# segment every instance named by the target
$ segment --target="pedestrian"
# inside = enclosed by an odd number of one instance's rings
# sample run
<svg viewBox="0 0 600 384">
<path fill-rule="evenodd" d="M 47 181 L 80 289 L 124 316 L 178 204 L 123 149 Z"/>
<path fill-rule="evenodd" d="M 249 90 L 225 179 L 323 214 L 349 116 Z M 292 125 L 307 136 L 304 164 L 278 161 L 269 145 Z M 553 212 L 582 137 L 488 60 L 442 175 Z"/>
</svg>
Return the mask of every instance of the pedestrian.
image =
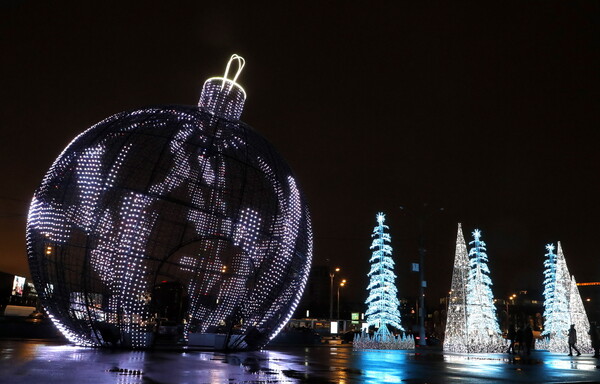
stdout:
<svg viewBox="0 0 600 384">
<path fill-rule="evenodd" d="M 515 325 L 511 323 L 508 328 L 507 334 L 507 338 L 510 342 L 509 347 L 506 353 L 513 354 L 515 353 L 515 349 L 514 349 L 516 333 L 515 329 Z"/>
<path fill-rule="evenodd" d="M 523 351 L 524 347 L 524 331 L 522 326 L 521 326 L 517 329 L 516 334 L 516 338 L 517 352 L 520 353 Z"/>
<path fill-rule="evenodd" d="M 591 339 L 591 343 L 594 350 L 594 354 L 593 357 L 598 358 L 600 357 L 600 331 L 596 322 L 592 322 L 590 328 L 589 334 Z"/>
<path fill-rule="evenodd" d="M 577 353 L 577 357 L 581 355 L 580 351 L 578 350 L 576 346 L 577 340 L 577 333 L 574 324 L 571 324 L 568 335 L 569 352 L 568 356 L 572 356 L 572 348 L 573 350 L 574 348 Z"/>
<path fill-rule="evenodd" d="M 530 355 L 533 343 L 533 334 L 531 326 L 529 324 L 525 327 L 524 334 L 524 341 L 526 353 L 528 355 Z"/>
</svg>

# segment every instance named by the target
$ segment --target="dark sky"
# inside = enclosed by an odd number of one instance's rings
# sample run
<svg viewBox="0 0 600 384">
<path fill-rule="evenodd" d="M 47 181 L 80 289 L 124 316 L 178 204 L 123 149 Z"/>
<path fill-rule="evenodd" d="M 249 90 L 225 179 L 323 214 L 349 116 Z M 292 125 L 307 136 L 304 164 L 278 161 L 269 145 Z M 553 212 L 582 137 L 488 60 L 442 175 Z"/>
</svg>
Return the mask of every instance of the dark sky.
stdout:
<svg viewBox="0 0 600 384">
<path fill-rule="evenodd" d="M 561 240 L 569 268 L 579 281 L 600 281 L 597 244 L 600 227 L 599 136 L 600 3 L 596 1 L 409 2 L 353 1 L 277 2 L 266 7 L 247 2 L 141 2 L 107 1 L 103 2 L 13 0 L 0 2 L 0 168 L 0 267 L 2 271 L 28 275 L 24 236 L 25 217 L 30 197 L 55 158 L 77 133 L 117 112 L 157 104 L 196 104 L 204 79 L 221 74 L 231 53 L 239 53 L 248 63 L 239 81 L 249 94 L 242 119 L 269 139 L 294 169 L 308 199 L 314 220 L 315 264 L 324 264 L 326 259 L 342 267 L 350 286 L 345 293 L 362 301 L 366 296 L 370 236 L 378 210 L 387 213 L 397 262 L 400 296 L 416 295 L 415 276 L 408 272 L 409 263 L 416 261 L 418 217 L 425 211 L 426 223 L 428 296 L 436 299 L 449 291 L 457 222 L 462 221 L 466 237 L 475 228 L 481 228 L 488 250 L 495 294 L 500 297 L 518 289 L 541 289 L 544 243 Z"/>
</svg>

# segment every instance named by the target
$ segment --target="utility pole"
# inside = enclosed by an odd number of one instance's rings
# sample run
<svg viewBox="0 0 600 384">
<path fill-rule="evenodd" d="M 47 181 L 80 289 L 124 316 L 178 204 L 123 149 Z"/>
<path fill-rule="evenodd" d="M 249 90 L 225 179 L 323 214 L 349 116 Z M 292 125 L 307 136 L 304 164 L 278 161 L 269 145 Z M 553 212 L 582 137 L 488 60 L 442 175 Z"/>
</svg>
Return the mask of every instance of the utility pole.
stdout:
<svg viewBox="0 0 600 384">
<path fill-rule="evenodd" d="M 426 345 L 425 324 L 426 309 L 425 308 L 425 292 L 426 282 L 424 272 L 424 264 L 426 249 L 425 250 L 424 237 L 422 227 L 420 224 L 421 230 L 419 237 L 419 247 L 418 251 L 419 255 L 419 319 L 419 345 L 424 346 Z"/>
<path fill-rule="evenodd" d="M 339 266 L 333 270 L 330 270 L 329 277 L 330 275 L 330 305 L 329 320 L 333 319 L 333 295 L 334 289 L 333 287 L 335 274 L 340 271 L 340 270 Z"/>
<path fill-rule="evenodd" d="M 425 303 L 425 290 L 427 283 L 425 279 L 424 266 L 426 250 L 425 243 L 425 237 L 424 233 L 426 220 L 436 212 L 443 212 L 444 208 L 431 209 L 427 213 L 428 204 L 424 203 L 422 208 L 419 212 L 415 212 L 419 231 L 418 244 L 419 266 L 419 288 L 418 292 L 419 296 L 418 300 L 419 334 L 419 340 L 418 345 L 422 346 L 426 346 L 425 321 L 426 312 Z M 405 212 L 409 213 L 403 205 L 399 208 Z"/>
</svg>

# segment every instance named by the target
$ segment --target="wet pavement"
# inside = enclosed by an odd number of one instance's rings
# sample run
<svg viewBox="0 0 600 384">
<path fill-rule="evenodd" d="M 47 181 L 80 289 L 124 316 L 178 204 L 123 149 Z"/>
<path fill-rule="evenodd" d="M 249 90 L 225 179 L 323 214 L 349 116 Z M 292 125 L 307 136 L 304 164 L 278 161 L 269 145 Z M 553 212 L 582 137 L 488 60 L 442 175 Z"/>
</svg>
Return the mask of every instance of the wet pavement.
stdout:
<svg viewBox="0 0 600 384">
<path fill-rule="evenodd" d="M 40 341 L 0 340 L 0 383 L 119 383 L 123 384 L 202 383 L 460 383 L 483 383 L 600 382 L 600 362 L 591 356 L 571 357 L 540 351 L 534 352 L 530 358 L 500 354 L 463 355 L 430 351 L 419 353 L 412 351 L 355 351 L 346 346 L 291 348 L 250 352 L 222 353 L 193 351 L 183 352 L 161 351 L 128 351 L 86 348 Z"/>
</svg>

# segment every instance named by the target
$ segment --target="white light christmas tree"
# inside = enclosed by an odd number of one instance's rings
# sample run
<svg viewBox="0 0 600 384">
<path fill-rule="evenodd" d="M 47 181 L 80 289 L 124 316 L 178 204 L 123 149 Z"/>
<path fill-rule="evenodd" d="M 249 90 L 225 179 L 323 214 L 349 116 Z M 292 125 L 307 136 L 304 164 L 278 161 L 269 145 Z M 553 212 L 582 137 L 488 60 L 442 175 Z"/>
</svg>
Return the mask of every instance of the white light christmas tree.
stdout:
<svg viewBox="0 0 600 384">
<path fill-rule="evenodd" d="M 593 351 L 589 334 L 590 329 L 590 325 L 574 276 L 571 276 L 571 287 L 569 297 L 569 310 L 571 318 L 571 324 L 574 324 L 577 332 L 577 346 L 581 353 L 592 353 Z"/>
<path fill-rule="evenodd" d="M 370 250 L 373 250 L 370 260 L 371 268 L 368 274 L 370 281 L 367 289 L 369 293 L 368 297 L 365 303 L 369 305 L 365 314 L 368 325 L 373 326 L 380 329 L 385 328 L 389 325 L 401 331 L 404 330 L 401 323 L 395 280 L 396 276 L 393 271 L 395 263 L 392 258 L 392 248 L 389 244 L 391 241 L 391 235 L 385 231 L 390 228 L 384 224 L 386 216 L 382 213 L 377 213 L 377 226 L 375 226 L 372 234 L 373 240 Z"/>
<path fill-rule="evenodd" d="M 467 352 L 467 315 L 466 308 L 467 304 L 466 293 L 466 287 L 469 271 L 469 262 L 466 245 L 461 225 L 459 222 L 458 226 L 453 273 L 447 313 L 447 318 L 444 342 L 443 347 L 444 351 L 459 352 Z"/>
<path fill-rule="evenodd" d="M 468 352 L 500 352 L 503 348 L 504 343 L 502 340 L 495 309 L 491 287 L 492 283 L 490 276 L 490 271 L 487 264 L 488 260 L 486 252 L 485 243 L 481 239 L 481 232 L 476 229 L 472 234 L 474 240 L 469 243 L 472 246 L 469 252 L 469 264 L 470 266 L 467 285 L 467 320 Z"/>
</svg>

